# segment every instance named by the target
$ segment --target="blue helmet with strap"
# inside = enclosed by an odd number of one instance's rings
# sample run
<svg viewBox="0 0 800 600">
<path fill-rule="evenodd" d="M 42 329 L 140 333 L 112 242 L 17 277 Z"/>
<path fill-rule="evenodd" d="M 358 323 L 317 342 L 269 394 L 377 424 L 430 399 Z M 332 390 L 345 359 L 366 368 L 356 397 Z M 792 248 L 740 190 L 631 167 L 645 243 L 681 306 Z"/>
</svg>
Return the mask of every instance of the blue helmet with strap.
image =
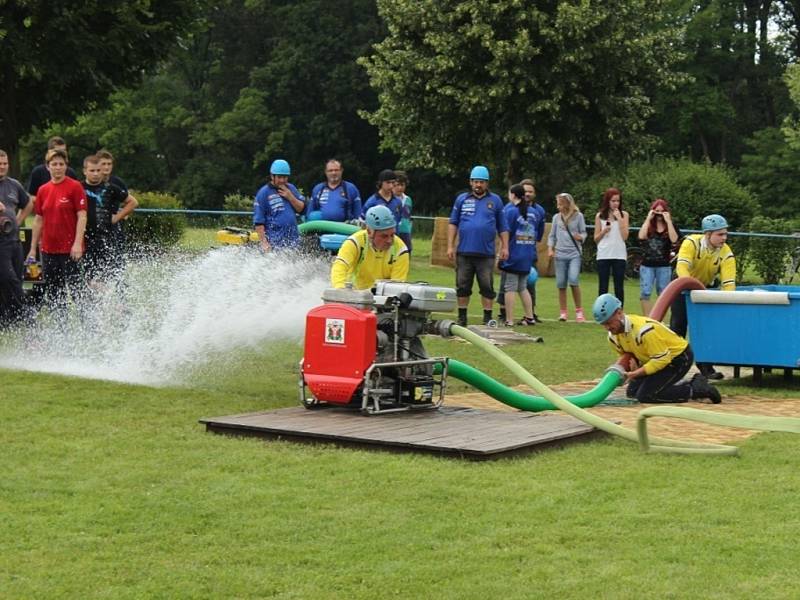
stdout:
<svg viewBox="0 0 800 600">
<path fill-rule="evenodd" d="M 716 214 L 712 214 L 702 218 L 701 226 L 703 233 L 715 231 L 728 228 L 728 224 L 726 220 L 723 216 Z"/>
<path fill-rule="evenodd" d="M 291 175 L 291 171 L 289 163 L 285 160 L 281 159 L 277 159 L 273 161 L 270 167 L 270 175 L 280 175 L 287 176 Z"/>
<path fill-rule="evenodd" d="M 490 179 L 489 172 L 488 168 L 482 165 L 477 165 L 472 168 L 470 175 L 470 180 L 480 180 L 489 181 Z"/>
<path fill-rule="evenodd" d="M 367 228 L 374 230 L 387 230 L 396 227 L 396 222 L 393 212 L 387 207 L 382 205 L 378 205 L 370 208 L 365 215 L 365 220 Z"/>
<path fill-rule="evenodd" d="M 622 307 L 622 302 L 615 296 L 609 293 L 605 293 L 599 296 L 598 296 L 593 305 L 593 314 L 595 321 L 599 324 L 603 324 L 607 322 L 616 311 L 618 309 Z"/>
</svg>

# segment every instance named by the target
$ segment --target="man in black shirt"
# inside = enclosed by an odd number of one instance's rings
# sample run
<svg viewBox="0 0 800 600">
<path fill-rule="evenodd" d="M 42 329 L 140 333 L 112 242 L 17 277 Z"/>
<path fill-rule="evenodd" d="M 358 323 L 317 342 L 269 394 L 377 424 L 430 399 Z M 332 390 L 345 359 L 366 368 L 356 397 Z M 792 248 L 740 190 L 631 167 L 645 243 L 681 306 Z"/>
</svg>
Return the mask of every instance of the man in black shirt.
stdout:
<svg viewBox="0 0 800 600">
<path fill-rule="evenodd" d="M 119 241 L 114 228 L 123 219 L 133 212 L 138 203 L 127 191 L 112 183 L 105 181 L 101 165 L 101 159 L 96 155 L 85 157 L 84 164 L 85 181 L 83 184 L 87 198 L 86 261 L 87 277 L 91 280 L 101 280 L 109 276 L 114 268 L 118 266 L 120 255 Z"/>
<path fill-rule="evenodd" d="M 34 201 L 40 187 L 51 180 L 51 176 L 45 163 L 35 166 L 30 175 L 27 185 L 27 190 L 29 194 Z M 63 138 L 59 137 L 53 137 L 48 140 L 47 146 L 48 152 L 53 149 L 58 149 L 67 152 L 67 145 Z M 78 176 L 72 168 L 68 166 L 66 174 L 67 176 L 77 180 Z"/>
</svg>

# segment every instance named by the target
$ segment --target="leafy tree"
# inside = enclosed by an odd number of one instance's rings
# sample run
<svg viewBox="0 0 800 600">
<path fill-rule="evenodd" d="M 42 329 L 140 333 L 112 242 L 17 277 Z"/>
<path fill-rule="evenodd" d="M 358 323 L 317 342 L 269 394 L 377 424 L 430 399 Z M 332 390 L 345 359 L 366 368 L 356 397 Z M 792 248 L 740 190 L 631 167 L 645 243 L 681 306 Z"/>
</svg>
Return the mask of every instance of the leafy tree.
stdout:
<svg viewBox="0 0 800 600">
<path fill-rule="evenodd" d="M 673 90 L 662 91 L 656 98 L 657 113 L 648 130 L 661 140 L 661 151 L 674 155 L 688 155 L 696 160 L 709 160 L 737 165 L 745 148 L 744 140 L 759 129 L 777 126 L 788 108 L 786 89 L 781 77 L 787 61 L 781 40 L 768 35 L 777 3 L 773 0 L 675 0 L 669 4 L 672 21 L 685 24 L 685 34 L 676 40 L 685 57 L 678 67 L 690 76 Z"/>
<path fill-rule="evenodd" d="M 782 129 L 776 127 L 759 130 L 748 141 L 748 152 L 742 156 L 742 163 L 739 169 L 739 180 L 750 188 L 760 204 L 760 212 L 767 217 L 782 218 L 800 214 L 800 148 L 789 143 Z"/>
<path fill-rule="evenodd" d="M 380 108 L 365 114 L 380 129 L 383 146 L 398 153 L 404 164 L 466 174 L 471 164 L 485 162 L 505 170 L 507 180 L 517 180 L 523 172 L 547 173 L 554 165 L 596 165 L 634 155 L 650 143 L 643 130 L 652 109 L 644 85 L 669 85 L 676 79 L 669 69 L 677 57 L 672 45 L 677 33 L 662 21 L 661 3 L 644 0 L 612 0 L 600 3 L 457 0 L 378 0 L 378 9 L 390 32 L 387 38 L 375 46 L 372 54 L 361 60 L 379 97 Z"/>
<path fill-rule="evenodd" d="M 59 120 L 68 120 L 92 107 L 94 103 L 105 99 L 117 86 L 135 84 L 145 69 L 150 68 L 166 55 L 177 39 L 203 7 L 202 0 L 142 0 L 135 2 L 112 0 L 101 2 L 66 3 L 41 0 L 3 0 L 0 15 L 0 38 L 3 42 L 3 68 L 0 72 L 0 145 L 17 158 L 18 140 L 36 126 Z"/>
<path fill-rule="evenodd" d="M 732 170 L 723 166 L 694 163 L 687 159 L 660 159 L 632 162 L 628 167 L 617 172 L 600 175 L 578 183 L 573 188 L 573 194 L 588 215 L 593 215 L 599 205 L 602 194 L 608 187 L 618 187 L 623 193 L 624 208 L 631 214 L 631 225 L 638 226 L 643 222 L 650 205 L 656 197 L 663 197 L 668 200 L 675 223 L 680 229 L 699 230 L 702 217 L 711 213 L 723 214 L 730 224 L 732 230 L 745 230 L 759 208 L 748 190 L 736 182 Z"/>
</svg>

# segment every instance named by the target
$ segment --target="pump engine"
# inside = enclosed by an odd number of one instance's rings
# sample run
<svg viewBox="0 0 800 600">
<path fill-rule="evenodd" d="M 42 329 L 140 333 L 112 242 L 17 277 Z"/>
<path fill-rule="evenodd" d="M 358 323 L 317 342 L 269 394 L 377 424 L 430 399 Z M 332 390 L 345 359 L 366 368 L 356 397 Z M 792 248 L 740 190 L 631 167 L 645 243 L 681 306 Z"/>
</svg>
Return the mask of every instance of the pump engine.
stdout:
<svg viewBox="0 0 800 600">
<path fill-rule="evenodd" d="M 306 318 L 304 357 L 300 363 L 300 401 L 307 409 L 328 405 L 348 406 L 369 414 L 424 408 L 436 408 L 442 404 L 446 386 L 447 358 L 428 356 L 419 336 L 428 333 L 449 335 L 450 321 L 431 321 L 431 312 L 450 312 L 457 306 L 455 289 L 431 286 L 424 283 L 409 283 L 380 280 L 372 290 L 326 289 L 322 297 L 324 304 L 309 311 Z"/>
</svg>

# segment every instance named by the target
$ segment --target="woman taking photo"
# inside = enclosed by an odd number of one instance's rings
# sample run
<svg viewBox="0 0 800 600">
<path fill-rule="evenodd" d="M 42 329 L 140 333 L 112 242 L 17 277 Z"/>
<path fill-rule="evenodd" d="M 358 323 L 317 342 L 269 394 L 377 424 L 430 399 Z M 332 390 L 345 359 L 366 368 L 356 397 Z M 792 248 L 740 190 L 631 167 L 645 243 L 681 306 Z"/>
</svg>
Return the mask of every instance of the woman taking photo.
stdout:
<svg viewBox="0 0 800 600">
<path fill-rule="evenodd" d="M 624 304 L 624 282 L 627 259 L 626 241 L 629 234 L 629 214 L 622 209 L 621 192 L 616 188 L 610 188 L 605 191 L 599 211 L 595 217 L 594 239 L 597 245 L 598 296 L 608 292 L 609 278 L 613 274 L 614 286 L 614 295 Z"/>
<path fill-rule="evenodd" d="M 672 270 L 671 263 L 672 251 L 679 237 L 678 231 L 673 224 L 667 201 L 659 196 L 651 205 L 647 216 L 638 234 L 643 251 L 643 259 L 640 269 L 640 296 L 643 314 L 649 315 L 652 305 L 650 298 L 654 284 L 659 296 L 671 280 Z"/>
</svg>

